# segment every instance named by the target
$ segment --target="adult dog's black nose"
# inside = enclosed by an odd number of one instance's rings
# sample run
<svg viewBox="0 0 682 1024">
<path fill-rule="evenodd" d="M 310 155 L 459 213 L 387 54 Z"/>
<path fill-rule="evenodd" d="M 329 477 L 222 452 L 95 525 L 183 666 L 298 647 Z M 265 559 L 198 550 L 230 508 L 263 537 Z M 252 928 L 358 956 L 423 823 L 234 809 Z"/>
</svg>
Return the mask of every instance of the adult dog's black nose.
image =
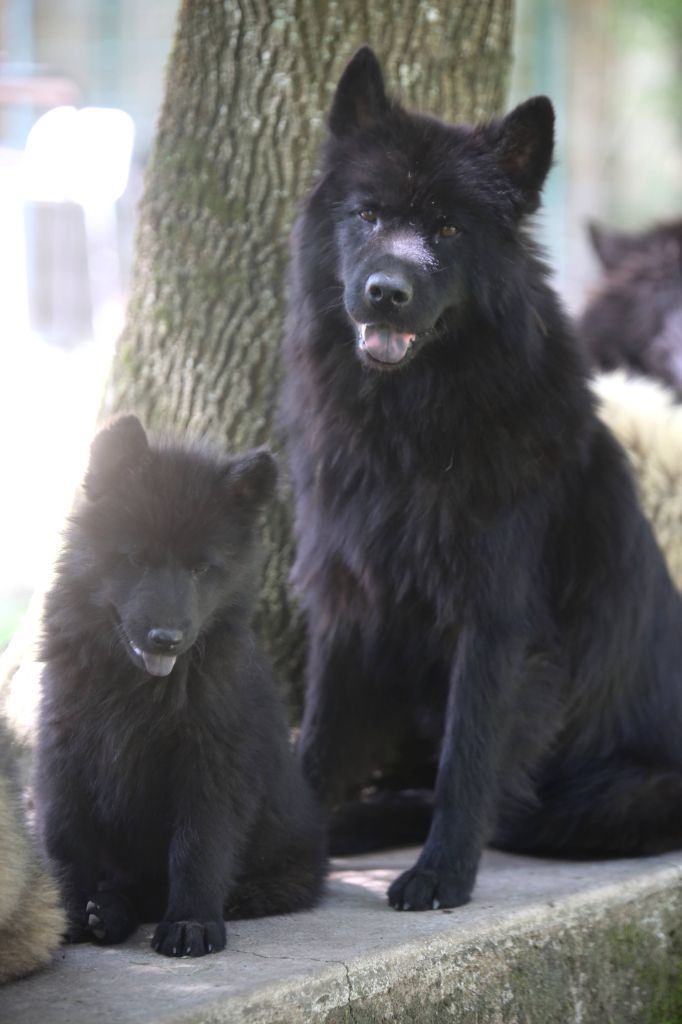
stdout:
<svg viewBox="0 0 682 1024">
<path fill-rule="evenodd" d="M 151 647 L 157 651 L 168 652 L 174 652 L 182 643 L 184 636 L 183 632 L 179 630 L 158 628 L 154 628 L 148 632 L 148 640 Z"/>
<path fill-rule="evenodd" d="M 406 306 L 411 302 L 413 295 L 413 289 L 408 279 L 398 272 L 376 272 L 367 279 L 365 287 L 365 297 L 373 306 L 388 308 L 392 307 L 399 308 Z"/>
</svg>

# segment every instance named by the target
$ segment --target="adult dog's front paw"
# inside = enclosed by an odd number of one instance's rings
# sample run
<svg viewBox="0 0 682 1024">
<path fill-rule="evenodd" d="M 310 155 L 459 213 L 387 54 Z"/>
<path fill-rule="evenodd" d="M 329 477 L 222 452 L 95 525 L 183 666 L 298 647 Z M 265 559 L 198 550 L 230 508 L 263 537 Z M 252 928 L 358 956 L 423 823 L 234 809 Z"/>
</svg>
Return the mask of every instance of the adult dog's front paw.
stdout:
<svg viewBox="0 0 682 1024">
<path fill-rule="evenodd" d="M 463 883 L 459 876 L 454 873 L 442 869 L 436 870 L 416 866 L 398 877 L 388 889 L 388 900 L 391 906 L 398 910 L 425 910 L 456 907 L 468 902 L 474 883 Z"/>
<path fill-rule="evenodd" d="M 114 890 L 97 891 L 90 899 L 86 907 L 87 923 L 90 934 L 98 944 L 113 944 L 123 942 L 137 926 L 137 920 L 132 905 L 124 895 Z"/>
<path fill-rule="evenodd" d="M 220 920 L 203 922 L 194 920 L 184 920 L 182 921 L 161 921 L 156 929 L 151 944 L 155 950 L 165 956 L 184 957 L 196 957 L 222 950 L 226 944 L 226 931 L 224 922 Z"/>
</svg>

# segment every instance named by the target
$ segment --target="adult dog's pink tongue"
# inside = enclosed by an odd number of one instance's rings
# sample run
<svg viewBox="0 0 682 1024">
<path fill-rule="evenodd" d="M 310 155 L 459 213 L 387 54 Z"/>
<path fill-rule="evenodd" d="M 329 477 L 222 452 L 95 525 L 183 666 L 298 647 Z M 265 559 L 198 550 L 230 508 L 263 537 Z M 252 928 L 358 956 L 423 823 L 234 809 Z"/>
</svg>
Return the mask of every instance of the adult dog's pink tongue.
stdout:
<svg viewBox="0 0 682 1024">
<path fill-rule="evenodd" d="M 362 346 L 372 358 L 379 362 L 392 364 L 399 363 L 406 355 L 415 337 L 414 333 L 405 333 L 397 331 L 388 325 L 363 325 L 361 332 L 361 342 Z"/>
</svg>

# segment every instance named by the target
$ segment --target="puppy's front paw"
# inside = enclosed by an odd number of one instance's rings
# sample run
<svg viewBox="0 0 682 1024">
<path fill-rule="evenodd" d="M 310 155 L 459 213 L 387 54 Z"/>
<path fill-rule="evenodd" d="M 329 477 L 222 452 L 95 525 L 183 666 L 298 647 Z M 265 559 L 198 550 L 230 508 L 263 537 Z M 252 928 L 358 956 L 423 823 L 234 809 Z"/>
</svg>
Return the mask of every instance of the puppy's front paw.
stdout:
<svg viewBox="0 0 682 1024">
<path fill-rule="evenodd" d="M 455 873 L 442 870 L 434 870 L 416 866 L 398 877 L 390 886 L 388 892 L 388 900 L 391 906 L 398 910 L 424 910 L 455 907 L 468 902 L 474 882 L 464 883 Z"/>
<path fill-rule="evenodd" d="M 112 944 L 119 943 L 125 940 L 137 926 L 137 921 L 132 906 L 126 897 L 119 892 L 113 890 L 97 891 L 88 902 L 86 908 L 87 924 L 91 935 L 95 941 L 101 944 Z"/>
<path fill-rule="evenodd" d="M 153 948 L 162 955 L 178 957 L 196 957 L 222 950 L 226 944 L 226 931 L 224 922 L 220 920 L 204 922 L 193 920 L 183 921 L 161 921 L 157 927 L 151 943 Z"/>
</svg>

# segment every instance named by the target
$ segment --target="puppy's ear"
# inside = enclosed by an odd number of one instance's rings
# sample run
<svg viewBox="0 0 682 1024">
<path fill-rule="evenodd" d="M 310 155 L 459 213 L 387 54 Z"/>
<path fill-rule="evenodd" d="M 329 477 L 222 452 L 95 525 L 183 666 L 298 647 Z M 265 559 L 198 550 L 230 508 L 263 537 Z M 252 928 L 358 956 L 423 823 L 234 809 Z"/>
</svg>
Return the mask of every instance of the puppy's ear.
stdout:
<svg viewBox="0 0 682 1024">
<path fill-rule="evenodd" d="M 386 95 L 381 67 L 371 47 L 365 46 L 358 50 L 346 67 L 338 84 L 329 116 L 329 128 L 333 135 L 342 136 L 358 128 L 368 128 L 381 119 L 390 108 L 390 102 Z"/>
<path fill-rule="evenodd" d="M 642 247 L 637 237 L 626 233 L 608 228 L 593 221 L 588 224 L 588 231 L 592 247 L 605 270 L 612 270 L 630 256 Z"/>
<path fill-rule="evenodd" d="M 491 126 L 493 138 L 493 150 L 498 164 L 512 184 L 520 192 L 522 212 L 527 213 L 533 212 L 539 205 L 540 192 L 551 165 L 554 143 L 554 110 L 551 102 L 546 96 L 536 96 L 519 105 L 505 117 Z"/>
<path fill-rule="evenodd" d="M 117 483 L 125 472 L 139 467 L 149 455 L 149 446 L 146 433 L 138 418 L 132 415 L 126 415 L 117 419 L 98 433 L 92 442 L 88 469 L 84 481 L 84 486 L 87 497 L 91 500 L 95 500 Z"/>
<path fill-rule="evenodd" d="M 266 448 L 259 448 L 231 458 L 224 468 L 223 477 L 229 498 L 243 508 L 255 511 L 265 506 L 274 495 L 278 473 L 277 465 L 273 456 Z"/>
</svg>

